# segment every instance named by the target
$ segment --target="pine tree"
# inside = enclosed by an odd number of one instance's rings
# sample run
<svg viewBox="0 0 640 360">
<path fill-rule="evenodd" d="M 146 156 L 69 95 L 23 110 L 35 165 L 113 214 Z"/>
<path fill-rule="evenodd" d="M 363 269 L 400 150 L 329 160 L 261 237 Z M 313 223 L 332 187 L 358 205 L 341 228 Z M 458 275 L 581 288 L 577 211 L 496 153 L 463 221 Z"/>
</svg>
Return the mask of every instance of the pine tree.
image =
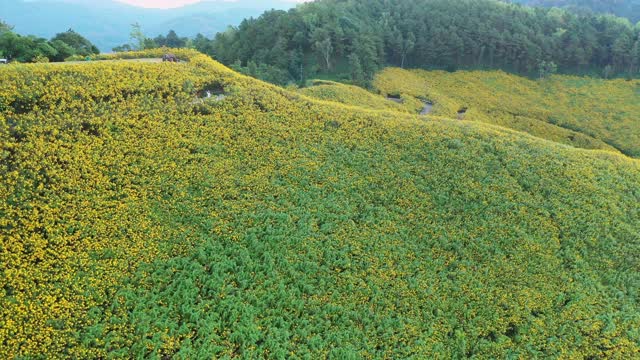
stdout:
<svg viewBox="0 0 640 360">
<path fill-rule="evenodd" d="M 132 48 L 139 50 L 143 50 L 145 47 L 145 37 L 142 31 L 141 26 L 138 22 L 135 23 L 131 25 L 130 40 L 132 44 Z"/>
<path fill-rule="evenodd" d="M 361 62 L 356 53 L 351 53 L 348 58 L 351 71 L 351 80 L 356 84 L 362 85 L 365 81 L 365 76 Z"/>
</svg>

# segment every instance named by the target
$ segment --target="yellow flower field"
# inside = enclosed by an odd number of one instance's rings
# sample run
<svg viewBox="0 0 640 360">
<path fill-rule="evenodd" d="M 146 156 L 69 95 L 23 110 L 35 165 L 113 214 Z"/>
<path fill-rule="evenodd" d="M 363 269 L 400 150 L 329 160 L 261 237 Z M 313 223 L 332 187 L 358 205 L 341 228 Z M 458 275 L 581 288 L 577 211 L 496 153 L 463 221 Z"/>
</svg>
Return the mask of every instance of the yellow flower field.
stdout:
<svg viewBox="0 0 640 360">
<path fill-rule="evenodd" d="M 526 132 L 538 137 L 582 148 L 618 151 L 634 157 L 640 157 L 640 81 L 605 80 L 556 75 L 548 79 L 535 81 L 498 71 L 460 71 L 452 73 L 440 71 L 408 70 L 389 68 L 378 74 L 373 85 L 383 93 L 403 93 L 410 96 L 426 98 L 434 102 L 434 114 L 454 118 L 460 109 L 467 109 L 465 120 L 484 122 Z"/>
<path fill-rule="evenodd" d="M 490 81 L 476 74 L 406 73 L 407 82 L 387 85 L 384 72 L 376 83 L 384 94 L 397 91 L 408 99 L 404 105 L 372 106 L 377 96 L 344 86 L 333 97 L 315 93 L 321 90 L 290 91 L 242 76 L 199 53 L 175 50 L 185 63 L 100 62 L 6 66 L 0 74 L 0 359 L 233 358 L 372 359 L 395 358 L 633 358 L 640 354 L 638 287 L 640 280 L 640 162 L 604 146 L 604 142 L 635 155 L 635 124 L 626 114 L 637 114 L 636 104 L 626 104 L 619 113 L 605 113 L 618 100 L 613 96 L 600 106 L 607 119 L 619 117 L 621 125 L 557 113 L 554 127 L 574 127 L 588 150 L 540 139 L 551 122 L 549 93 L 579 79 L 555 77 L 543 84 L 530 84 L 543 92 L 535 105 L 497 98 L 483 104 L 470 84 Z M 593 89 L 593 83 L 557 98 L 558 103 L 586 104 L 582 91 L 624 96 L 630 85 L 620 83 L 621 89 Z M 519 131 L 504 115 L 518 107 L 524 118 L 546 123 L 534 137 Z M 422 96 L 436 102 L 434 117 L 417 116 Z M 468 121 L 454 120 L 458 106 L 469 106 Z M 467 77 L 475 80 L 451 94 L 447 91 Z M 158 57 L 159 52 L 126 54 L 129 58 Z M 497 74 L 496 84 L 505 84 L 507 75 Z M 586 105 L 580 114 L 592 116 Z"/>
</svg>

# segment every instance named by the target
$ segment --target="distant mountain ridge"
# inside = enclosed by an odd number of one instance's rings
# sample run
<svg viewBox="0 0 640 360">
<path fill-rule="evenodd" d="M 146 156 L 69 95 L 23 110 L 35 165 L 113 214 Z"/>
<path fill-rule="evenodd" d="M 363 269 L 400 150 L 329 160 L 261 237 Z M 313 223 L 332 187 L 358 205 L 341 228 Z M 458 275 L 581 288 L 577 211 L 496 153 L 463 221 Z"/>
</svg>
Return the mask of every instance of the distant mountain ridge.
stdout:
<svg viewBox="0 0 640 360">
<path fill-rule="evenodd" d="M 241 0 L 235 1 L 211 0 L 173 9 L 152 9 L 137 7 L 115 1 L 93 2 L 74 0 L 40 0 L 34 1 L 10 0 L 0 2 L 0 19 L 15 26 L 15 31 L 22 34 L 31 34 L 49 38 L 60 32 L 72 28 L 89 39 L 104 52 L 129 40 L 130 25 L 135 22 L 140 23 L 146 35 L 152 37 L 161 34 L 166 34 L 168 30 L 172 29 L 182 36 L 191 36 L 201 33 L 211 36 L 231 25 L 237 25 L 245 18 L 257 16 L 269 9 L 286 9 L 295 6 L 295 2 L 280 0 Z"/>
</svg>

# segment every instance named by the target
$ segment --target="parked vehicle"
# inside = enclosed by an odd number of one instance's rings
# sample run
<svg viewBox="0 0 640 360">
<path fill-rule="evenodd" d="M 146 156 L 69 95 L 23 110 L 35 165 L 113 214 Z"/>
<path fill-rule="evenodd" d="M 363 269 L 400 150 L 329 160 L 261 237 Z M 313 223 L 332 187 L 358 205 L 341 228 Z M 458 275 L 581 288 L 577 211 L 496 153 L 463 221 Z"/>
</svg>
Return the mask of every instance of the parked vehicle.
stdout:
<svg viewBox="0 0 640 360">
<path fill-rule="evenodd" d="M 179 60 L 177 56 L 173 54 L 169 53 L 170 54 L 164 54 L 162 58 L 163 62 L 179 62 Z"/>
</svg>

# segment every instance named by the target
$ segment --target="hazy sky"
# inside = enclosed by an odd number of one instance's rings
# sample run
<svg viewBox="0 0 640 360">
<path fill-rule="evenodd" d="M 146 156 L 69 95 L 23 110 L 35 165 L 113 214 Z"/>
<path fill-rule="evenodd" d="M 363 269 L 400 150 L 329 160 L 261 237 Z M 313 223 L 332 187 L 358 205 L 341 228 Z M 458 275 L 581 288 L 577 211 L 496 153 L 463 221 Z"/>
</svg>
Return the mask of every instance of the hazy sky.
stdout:
<svg viewBox="0 0 640 360">
<path fill-rule="evenodd" d="M 199 2 L 204 0 L 116 0 L 118 1 L 129 4 L 143 7 L 152 8 L 173 8 L 195 3 Z M 292 2 L 302 2 L 308 0 L 285 0 Z M 227 1 L 235 1 L 233 0 L 224 0 Z"/>
</svg>

